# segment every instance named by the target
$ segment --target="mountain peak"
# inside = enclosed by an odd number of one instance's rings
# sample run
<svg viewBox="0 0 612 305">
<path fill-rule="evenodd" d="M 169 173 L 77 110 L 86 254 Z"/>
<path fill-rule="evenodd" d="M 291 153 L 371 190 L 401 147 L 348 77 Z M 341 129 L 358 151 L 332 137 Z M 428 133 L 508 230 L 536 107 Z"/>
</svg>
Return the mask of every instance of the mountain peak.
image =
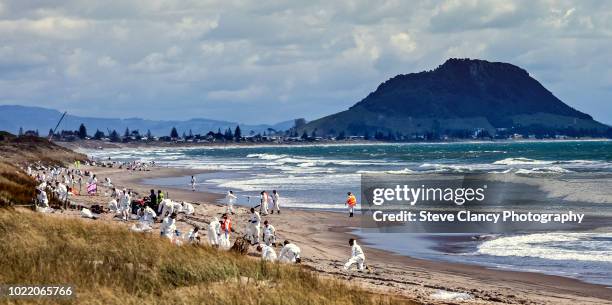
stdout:
<svg viewBox="0 0 612 305">
<path fill-rule="evenodd" d="M 523 69 L 514 65 L 507 63 L 465 58 L 450 58 L 434 70 L 398 75 L 379 85 L 375 91 L 346 111 L 311 122 L 304 128 L 309 129 L 317 129 L 319 133 L 345 131 L 346 134 L 357 135 L 367 132 L 394 132 L 414 134 L 428 133 L 435 129 L 439 132 L 470 131 L 477 129 L 485 129 L 493 132 L 498 129 L 527 128 L 537 128 L 549 130 L 607 130 L 607 126 L 592 120 L 591 116 L 576 110 L 562 102 Z"/>
</svg>

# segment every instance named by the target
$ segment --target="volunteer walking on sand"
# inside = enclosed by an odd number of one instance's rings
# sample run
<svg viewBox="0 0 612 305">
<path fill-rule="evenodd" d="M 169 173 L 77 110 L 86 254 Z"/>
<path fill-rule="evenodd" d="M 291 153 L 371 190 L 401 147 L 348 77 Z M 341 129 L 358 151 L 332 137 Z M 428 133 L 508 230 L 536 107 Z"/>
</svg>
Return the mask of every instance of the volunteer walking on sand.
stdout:
<svg viewBox="0 0 612 305">
<path fill-rule="evenodd" d="M 271 214 L 274 214 L 274 210 L 276 210 L 279 215 L 280 213 L 280 201 L 279 203 L 280 197 L 277 191 L 273 189 L 272 193 L 273 207 L 271 211 Z"/>
<path fill-rule="evenodd" d="M 260 194 L 260 214 L 263 215 L 268 215 L 269 201 L 269 197 L 267 192 L 266 191 L 262 191 Z"/>
<path fill-rule="evenodd" d="M 356 206 L 357 202 L 357 200 L 355 196 L 350 192 L 348 192 L 347 195 L 346 205 L 348 206 L 349 213 L 349 217 L 353 217 L 354 213 L 354 207 Z"/>
<path fill-rule="evenodd" d="M 234 209 L 233 207 L 236 201 L 237 198 L 238 197 L 233 194 L 233 191 L 229 190 L 226 196 L 226 201 L 227 205 L 226 212 L 232 214 L 234 214 Z"/>
<path fill-rule="evenodd" d="M 364 270 L 365 256 L 363 251 L 359 245 L 357 244 L 356 240 L 351 238 L 350 240 L 349 238 L 349 244 L 352 248 L 351 253 L 351 257 L 344 266 L 344 270 L 348 270 L 353 264 L 357 264 L 358 268 L 360 271 Z"/>
<path fill-rule="evenodd" d="M 192 191 L 194 191 L 195 193 L 196 180 L 194 176 L 191 176 L 191 183 Z"/>
</svg>

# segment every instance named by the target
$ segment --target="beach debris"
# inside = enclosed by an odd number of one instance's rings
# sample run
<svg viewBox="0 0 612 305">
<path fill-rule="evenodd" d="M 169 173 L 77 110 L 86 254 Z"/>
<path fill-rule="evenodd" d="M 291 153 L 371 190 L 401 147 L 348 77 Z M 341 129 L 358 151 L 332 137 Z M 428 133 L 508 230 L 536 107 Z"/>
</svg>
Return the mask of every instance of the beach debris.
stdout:
<svg viewBox="0 0 612 305">
<path fill-rule="evenodd" d="M 442 290 L 438 290 L 437 292 L 429 296 L 432 298 L 440 300 L 449 301 L 465 301 L 473 299 L 474 297 L 468 293 L 456 292 Z"/>
</svg>

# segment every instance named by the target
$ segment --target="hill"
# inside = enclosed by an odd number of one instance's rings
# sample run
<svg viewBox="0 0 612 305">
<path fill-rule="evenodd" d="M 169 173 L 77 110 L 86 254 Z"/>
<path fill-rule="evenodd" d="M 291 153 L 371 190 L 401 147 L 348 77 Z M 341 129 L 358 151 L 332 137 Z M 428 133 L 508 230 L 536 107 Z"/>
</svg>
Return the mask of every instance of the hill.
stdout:
<svg viewBox="0 0 612 305">
<path fill-rule="evenodd" d="M 234 129 L 238 124 L 246 135 L 251 130 L 257 133 L 265 131 L 269 128 L 277 130 L 286 130 L 293 126 L 293 120 L 270 125 L 251 125 L 225 121 L 198 118 L 182 121 L 173 120 L 167 121 L 150 120 L 138 118 L 121 119 L 117 118 L 97 118 L 76 116 L 68 113 L 58 129 L 71 130 L 77 130 L 82 122 L 87 127 L 88 133 L 93 134 L 98 129 L 106 133 L 108 129 L 115 130 L 122 135 L 126 128 L 133 130 L 139 130 L 141 134 L 145 134 L 149 129 L 154 136 L 169 136 L 172 127 L 176 127 L 179 133 L 188 132 L 192 130 L 194 134 L 199 133 L 206 133 L 210 131 L 224 130 L 228 128 Z M 56 110 L 38 107 L 30 107 L 15 105 L 0 105 L 0 130 L 6 130 L 17 133 L 20 127 L 26 130 L 38 130 L 40 135 L 47 136 L 49 129 L 54 128 L 63 113 Z"/>
<path fill-rule="evenodd" d="M 503 131 L 547 133 L 572 133 L 599 134 L 607 132 L 610 127 L 596 121 L 589 115 L 572 108 L 561 101 L 524 70 L 512 64 L 468 59 L 450 59 L 434 70 L 395 76 L 382 84 L 365 98 L 347 110 L 311 122 L 301 129 L 310 132 L 315 130 L 318 135 L 338 134 L 342 132 L 351 135 L 373 134 L 377 132 L 390 133 L 409 137 L 428 134 L 443 135 L 453 135 L 470 134 L 477 130 L 485 130 L 492 135 Z"/>
</svg>

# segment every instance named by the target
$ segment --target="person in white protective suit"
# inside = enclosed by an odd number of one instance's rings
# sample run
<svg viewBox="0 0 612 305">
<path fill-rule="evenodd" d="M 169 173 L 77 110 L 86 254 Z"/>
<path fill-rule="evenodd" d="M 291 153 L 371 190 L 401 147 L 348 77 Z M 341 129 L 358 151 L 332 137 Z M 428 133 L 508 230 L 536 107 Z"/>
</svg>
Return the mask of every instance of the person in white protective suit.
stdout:
<svg viewBox="0 0 612 305">
<path fill-rule="evenodd" d="M 120 210 L 120 208 L 116 200 L 115 199 L 111 199 L 108 204 L 108 208 L 110 212 L 114 213 L 118 213 Z"/>
<path fill-rule="evenodd" d="M 200 227 L 195 227 L 192 229 L 186 234 L 185 238 L 189 244 L 198 244 L 200 243 L 199 228 Z"/>
<path fill-rule="evenodd" d="M 344 270 L 349 270 L 349 269 L 353 264 L 357 264 L 359 271 L 364 270 L 365 257 L 364 252 L 363 252 L 361 247 L 357 244 L 356 240 L 351 238 L 350 240 L 349 238 L 349 244 L 352 248 L 351 258 L 350 258 L 344 266 Z"/>
<path fill-rule="evenodd" d="M 147 224 L 148 226 L 152 226 L 157 215 L 154 210 L 150 207 L 146 206 L 140 210 L 140 216 L 139 221 L 144 224 Z"/>
<path fill-rule="evenodd" d="M 177 209 L 176 208 L 181 204 L 177 203 L 176 203 L 169 199 L 165 199 L 161 201 L 159 208 L 160 216 L 164 217 L 173 213 L 177 213 Z"/>
<path fill-rule="evenodd" d="M 262 191 L 260 194 L 260 214 L 263 215 L 268 215 L 269 203 L 269 196 L 267 192 L 266 191 Z"/>
<path fill-rule="evenodd" d="M 234 205 L 236 202 L 237 198 L 238 197 L 233 194 L 233 191 L 229 190 L 227 194 L 225 200 L 226 198 L 226 202 L 227 206 L 226 209 L 226 213 L 234 214 Z"/>
<path fill-rule="evenodd" d="M 252 245 L 258 244 L 259 242 L 260 229 L 261 217 L 257 211 L 253 208 L 250 209 L 251 213 L 251 216 L 248 224 L 247 225 L 246 232 L 246 236 L 247 240 L 249 240 Z"/>
<path fill-rule="evenodd" d="M 123 191 L 123 195 L 122 195 L 120 204 L 122 219 L 127 222 L 130 218 L 131 210 L 131 200 L 130 193 L 124 189 Z"/>
<path fill-rule="evenodd" d="M 278 259 L 280 262 L 285 263 L 300 263 L 301 261 L 300 255 L 301 251 L 299 247 L 296 245 L 292 243 L 285 239 L 284 244 L 284 245 L 279 254 Z"/>
<path fill-rule="evenodd" d="M 274 250 L 271 246 L 267 245 L 258 245 L 256 249 L 257 249 L 257 251 L 261 252 L 261 259 L 265 261 L 268 261 L 273 262 L 277 260 L 277 256 Z"/>
<path fill-rule="evenodd" d="M 187 215 L 194 215 L 195 210 L 193 204 L 186 202 L 182 202 L 182 212 Z"/>
<path fill-rule="evenodd" d="M 139 221 L 135 224 L 133 224 L 131 228 L 133 231 L 140 232 L 144 232 L 152 230 L 152 228 L 156 214 L 154 210 L 147 206 L 138 210 Z"/>
<path fill-rule="evenodd" d="M 207 233 L 209 242 L 211 246 L 215 247 L 219 247 L 220 242 L 221 228 L 221 224 L 218 218 L 214 217 L 210 224 L 209 224 Z"/>
<path fill-rule="evenodd" d="M 68 195 L 68 191 L 66 185 L 62 184 L 64 183 L 56 182 L 56 186 L 55 190 L 58 196 L 59 201 L 60 201 L 63 203 L 67 201 Z"/>
<path fill-rule="evenodd" d="M 176 230 L 176 215 L 177 214 L 173 213 L 172 214 L 164 218 L 160 227 L 160 235 L 167 238 L 172 240 Z"/>
<path fill-rule="evenodd" d="M 274 210 L 276 210 L 279 215 L 280 213 L 280 197 L 279 193 L 275 190 L 272 191 L 272 196 L 273 206 L 270 212 L 272 213 L 270 214 L 274 214 Z"/>
<path fill-rule="evenodd" d="M 276 245 L 275 240 L 275 227 L 268 222 L 268 219 L 264 221 L 263 233 L 264 241 L 265 245 L 269 246 L 271 245 L 275 246 Z"/>
<path fill-rule="evenodd" d="M 48 197 L 44 189 L 37 189 L 38 194 L 37 197 L 38 202 L 41 207 L 45 208 L 49 207 L 49 202 Z"/>
</svg>

